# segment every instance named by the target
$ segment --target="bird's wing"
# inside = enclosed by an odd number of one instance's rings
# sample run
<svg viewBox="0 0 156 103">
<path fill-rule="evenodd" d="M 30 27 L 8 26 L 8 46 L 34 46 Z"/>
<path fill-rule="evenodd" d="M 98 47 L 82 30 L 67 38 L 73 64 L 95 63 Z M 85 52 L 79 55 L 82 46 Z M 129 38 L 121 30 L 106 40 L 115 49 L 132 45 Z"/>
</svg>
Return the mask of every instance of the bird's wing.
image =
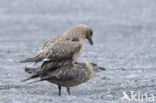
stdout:
<svg viewBox="0 0 156 103">
<path fill-rule="evenodd" d="M 77 53 L 81 50 L 82 46 L 83 45 L 79 42 L 65 41 L 61 42 L 56 42 L 52 44 L 48 47 L 44 49 L 42 49 L 38 52 L 32 57 L 24 60 L 19 62 L 22 62 L 20 63 L 31 62 L 39 62 L 43 60 L 44 61 L 57 61 L 61 60 L 72 59 L 72 57 L 73 57 L 75 53 Z"/>
<path fill-rule="evenodd" d="M 45 43 L 41 49 L 45 49 L 55 42 L 57 39 L 57 38 L 61 37 L 59 35 L 55 37 L 45 42 Z"/>
<path fill-rule="evenodd" d="M 71 59 L 74 55 L 75 53 L 79 52 L 82 47 L 82 44 L 79 42 L 57 42 L 55 43 L 49 47 L 43 50 L 36 54 L 33 58 L 36 58 L 37 60 L 40 59 L 40 60 L 57 61 L 65 59 Z"/>
<path fill-rule="evenodd" d="M 45 61 L 38 70 L 37 72 L 39 72 L 37 73 L 41 75 L 44 74 L 48 71 L 51 71 L 49 72 L 53 71 L 58 68 L 62 66 L 72 65 L 72 60 L 70 59 L 66 60 L 56 61 Z"/>
<path fill-rule="evenodd" d="M 82 69 L 72 69 L 72 68 L 68 66 L 63 66 L 65 67 L 62 67 L 52 72 L 50 72 L 45 76 L 40 79 L 43 80 L 52 80 L 50 79 L 57 80 L 73 80 L 78 79 L 78 80 L 83 78 L 84 76 L 85 78 L 86 72 L 85 74 L 84 69 L 80 70 Z"/>
<path fill-rule="evenodd" d="M 69 41 L 69 38 L 68 37 L 64 37 L 62 36 L 64 35 L 60 34 L 51 39 L 45 42 L 45 43 L 41 49 L 42 50 L 48 48 L 56 42 L 61 41 Z"/>
</svg>

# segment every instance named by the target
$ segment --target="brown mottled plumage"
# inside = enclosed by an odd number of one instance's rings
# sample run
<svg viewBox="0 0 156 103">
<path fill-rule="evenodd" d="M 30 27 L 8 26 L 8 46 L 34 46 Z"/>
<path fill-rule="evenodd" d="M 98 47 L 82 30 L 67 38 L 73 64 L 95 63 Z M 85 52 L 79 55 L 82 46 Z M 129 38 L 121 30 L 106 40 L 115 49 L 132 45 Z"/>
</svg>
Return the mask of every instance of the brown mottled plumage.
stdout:
<svg viewBox="0 0 156 103">
<path fill-rule="evenodd" d="M 60 67 L 63 66 L 72 65 L 73 64 L 71 58 L 70 60 L 66 60 L 56 61 L 48 61 L 42 62 L 44 63 L 40 66 L 42 67 L 34 68 L 33 71 L 35 68 L 35 72 L 32 73 L 30 77 L 25 80 L 28 80 L 34 78 L 35 78 L 42 75 L 42 76 L 48 72 L 51 71 L 55 70 L 55 69 Z M 26 68 L 25 70 L 28 69 L 30 68 Z"/>
<path fill-rule="evenodd" d="M 93 34 L 92 29 L 86 25 L 82 24 L 75 26 L 65 32 L 65 33 L 58 35 L 50 40 L 48 40 L 40 50 L 33 56 L 32 57 L 25 60 L 21 61 L 21 63 L 30 62 L 39 62 L 43 60 L 44 61 L 59 61 L 60 63 L 60 60 L 70 60 L 70 59 L 74 62 L 79 56 L 81 52 L 84 42 L 85 39 L 88 39 L 90 44 L 91 44 L 92 46 L 93 42 L 91 38 Z"/>
<path fill-rule="evenodd" d="M 85 82 L 90 79 L 90 78 L 94 76 L 94 70 L 95 72 L 98 68 L 102 68 L 100 67 L 98 67 L 98 65 L 94 63 L 88 62 L 84 63 L 76 63 L 72 65 L 64 66 L 58 67 L 60 68 L 50 69 L 52 71 L 43 72 L 45 73 L 40 75 L 35 76 L 38 77 L 42 78 L 38 81 L 42 81 L 46 80 L 52 83 L 54 83 L 58 85 L 59 90 L 59 94 L 61 97 L 61 86 L 62 86 L 66 87 L 69 95 L 70 95 L 70 87 L 78 85 Z M 25 71 L 28 73 L 33 74 L 37 73 L 38 69 L 39 68 L 35 69 L 29 68 L 25 68 Z M 30 78 L 26 79 L 27 80 L 35 78 L 31 76 Z"/>
</svg>

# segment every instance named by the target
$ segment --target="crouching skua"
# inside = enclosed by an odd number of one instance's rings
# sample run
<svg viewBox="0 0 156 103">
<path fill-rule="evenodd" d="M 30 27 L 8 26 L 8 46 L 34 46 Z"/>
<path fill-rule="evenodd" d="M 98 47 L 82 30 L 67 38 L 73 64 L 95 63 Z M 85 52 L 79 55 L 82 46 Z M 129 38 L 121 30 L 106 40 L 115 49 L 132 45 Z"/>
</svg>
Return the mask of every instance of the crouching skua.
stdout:
<svg viewBox="0 0 156 103">
<path fill-rule="evenodd" d="M 48 69 L 50 70 L 43 73 L 40 73 L 38 72 L 39 68 L 25 68 L 25 71 L 30 74 L 32 75 L 27 79 L 23 80 L 24 81 L 35 78 L 40 77 L 40 80 L 32 82 L 29 83 L 33 83 L 41 81 L 45 81 L 45 80 L 47 81 L 58 85 L 59 92 L 59 96 L 61 96 L 61 86 L 66 87 L 67 89 L 68 94 L 70 95 L 70 87 L 75 86 L 76 86 L 87 81 L 92 77 L 94 76 L 94 72 L 98 69 L 105 70 L 104 68 L 100 67 L 98 67 L 98 65 L 92 62 L 80 63 L 77 62 L 72 65 L 62 66 L 58 68 Z M 42 69 L 44 66 L 43 64 Z M 51 63 L 50 61 L 49 63 Z M 46 65 L 45 67 L 47 67 Z M 35 77 L 34 75 L 35 73 Z"/>
</svg>

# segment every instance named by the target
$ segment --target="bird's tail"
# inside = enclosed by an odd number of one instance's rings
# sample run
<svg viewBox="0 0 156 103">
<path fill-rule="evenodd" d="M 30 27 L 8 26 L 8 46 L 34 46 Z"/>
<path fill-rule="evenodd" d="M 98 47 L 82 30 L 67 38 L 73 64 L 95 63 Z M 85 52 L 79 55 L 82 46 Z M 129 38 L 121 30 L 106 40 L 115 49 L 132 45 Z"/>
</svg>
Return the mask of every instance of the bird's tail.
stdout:
<svg viewBox="0 0 156 103">
<path fill-rule="evenodd" d="M 36 60 L 33 58 L 27 58 L 27 59 L 20 61 L 20 63 L 33 62 Z"/>
<path fill-rule="evenodd" d="M 20 81 L 23 82 L 24 82 L 28 80 L 33 79 L 38 77 L 38 75 L 33 75 L 28 78 Z"/>
<path fill-rule="evenodd" d="M 39 58 L 28 58 L 19 62 L 21 63 L 32 62 L 36 62 L 36 63 L 42 60 Z"/>
<path fill-rule="evenodd" d="M 34 73 L 37 69 L 38 68 L 33 68 L 25 67 L 25 73 L 26 71 L 29 75 L 30 74 Z"/>
<path fill-rule="evenodd" d="M 25 82 L 25 81 L 39 77 L 38 73 L 36 71 L 39 69 L 37 68 L 30 68 L 26 67 L 25 69 L 25 73 L 26 72 L 30 74 L 32 75 L 28 78 L 21 81 L 21 82 Z"/>
<path fill-rule="evenodd" d="M 29 84 L 33 84 L 34 83 L 43 81 L 45 80 L 39 79 L 41 80 L 34 81 L 29 83 Z"/>
</svg>

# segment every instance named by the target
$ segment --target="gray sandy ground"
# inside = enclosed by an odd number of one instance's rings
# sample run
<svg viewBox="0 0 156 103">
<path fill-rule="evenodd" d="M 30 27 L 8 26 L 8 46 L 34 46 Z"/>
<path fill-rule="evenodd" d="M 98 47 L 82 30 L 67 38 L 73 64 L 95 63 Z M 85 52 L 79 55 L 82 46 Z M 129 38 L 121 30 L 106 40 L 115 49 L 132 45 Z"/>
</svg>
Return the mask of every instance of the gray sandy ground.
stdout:
<svg viewBox="0 0 156 103">
<path fill-rule="evenodd" d="M 152 94 L 156 96 L 156 30 L 156 7 L 155 9 L 156 1 L 154 0 L 79 0 L 0 0 L 0 103 L 72 103 L 121 103 L 120 98 L 123 96 L 122 92 L 125 91 L 127 92 L 134 91 L 142 93 Z M 86 41 L 83 53 L 79 59 L 79 61 L 93 61 L 106 68 L 106 71 L 98 71 L 93 79 L 81 85 L 71 88 L 71 96 L 68 96 L 64 87 L 62 91 L 62 97 L 58 96 L 57 86 L 46 82 L 42 82 L 28 85 L 28 82 L 23 83 L 19 81 L 28 77 L 28 75 L 24 71 L 24 66 L 33 66 L 33 64 L 19 64 L 18 61 L 30 56 L 38 50 L 43 44 L 47 40 L 55 35 L 64 31 L 72 26 L 80 23 L 84 23 L 92 27 L 94 31 L 94 46 L 89 46 L 89 43 Z M 148 103 L 147 100 L 141 103 Z M 122 102 L 128 103 L 128 101 L 124 101 Z"/>
</svg>

